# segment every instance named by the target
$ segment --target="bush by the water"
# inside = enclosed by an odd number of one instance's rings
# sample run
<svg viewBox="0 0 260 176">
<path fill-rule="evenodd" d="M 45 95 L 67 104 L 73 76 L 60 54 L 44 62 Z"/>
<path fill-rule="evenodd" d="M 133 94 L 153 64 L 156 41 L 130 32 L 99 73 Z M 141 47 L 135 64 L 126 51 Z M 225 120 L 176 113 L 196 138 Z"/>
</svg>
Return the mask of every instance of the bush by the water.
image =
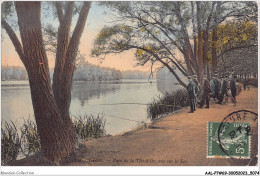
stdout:
<svg viewBox="0 0 260 176">
<path fill-rule="evenodd" d="M 157 99 L 153 99 L 153 101 L 152 102 L 148 104 L 147 110 L 148 118 L 151 118 L 151 120 L 155 120 L 155 119 L 159 118 L 160 115 L 163 115 L 174 111 L 182 107 L 188 106 L 189 104 L 189 100 L 187 91 L 185 89 L 181 89 L 176 91 L 170 92 L 172 93 L 167 92 L 161 96 L 160 95 Z"/>
<path fill-rule="evenodd" d="M 76 132 L 80 137 L 83 140 L 87 140 L 95 138 L 99 138 L 105 135 L 105 128 L 104 130 L 105 124 L 105 120 L 104 120 L 102 115 L 98 114 L 96 118 L 92 115 L 86 116 L 88 115 L 81 116 L 77 118 L 73 118 L 75 119 L 73 121 Z"/>
<path fill-rule="evenodd" d="M 5 164 L 12 160 L 16 160 L 18 155 L 22 157 L 21 158 L 33 155 L 41 149 L 40 140 L 37 130 L 37 124 L 29 119 L 24 121 L 24 123 L 20 129 L 20 131 L 18 131 L 15 124 L 11 121 L 10 123 L 2 122 L 1 133 L 1 160 L 2 164 Z M 78 118 L 74 117 L 73 120 L 74 126 L 77 134 L 81 140 L 87 140 L 101 137 L 105 135 L 105 131 L 104 129 L 105 125 L 105 121 L 101 115 L 97 115 L 97 118 L 92 115 L 86 115 Z"/>
</svg>

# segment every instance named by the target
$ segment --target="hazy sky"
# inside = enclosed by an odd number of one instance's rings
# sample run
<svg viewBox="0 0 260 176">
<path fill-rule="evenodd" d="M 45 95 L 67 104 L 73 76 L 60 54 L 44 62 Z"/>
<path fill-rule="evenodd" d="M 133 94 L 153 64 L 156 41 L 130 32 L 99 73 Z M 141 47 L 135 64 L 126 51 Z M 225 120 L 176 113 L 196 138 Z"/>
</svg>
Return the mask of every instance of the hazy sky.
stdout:
<svg viewBox="0 0 260 176">
<path fill-rule="evenodd" d="M 93 2 L 90 10 L 84 32 L 83 33 L 80 44 L 79 49 L 81 53 L 86 55 L 86 60 L 91 63 L 105 67 L 109 67 L 114 68 L 121 70 L 132 70 L 149 71 L 150 66 L 149 65 L 142 67 L 143 66 L 134 67 L 136 63 L 135 58 L 133 51 L 129 51 L 121 54 L 113 55 L 107 55 L 105 60 L 99 60 L 98 58 L 94 58 L 90 57 L 90 53 L 92 46 L 94 40 L 101 28 L 105 25 L 109 25 L 108 22 L 112 20 L 108 9 L 98 6 L 96 2 Z M 1 43 L 2 44 L 1 49 L 1 65 L 17 66 L 21 66 L 23 65 L 18 56 L 13 45 L 10 40 L 5 31 L 2 28 L 2 35 L 4 38 Z M 56 26 L 58 25 L 58 20 L 51 17 L 42 16 L 42 23 L 46 23 L 46 21 L 53 21 L 52 24 Z M 54 67 L 55 60 L 54 56 L 48 55 L 49 61 L 49 66 Z M 73 18 L 73 26 L 76 22 L 77 18 Z M 19 36 L 19 32 L 17 31 L 17 35 Z"/>
</svg>

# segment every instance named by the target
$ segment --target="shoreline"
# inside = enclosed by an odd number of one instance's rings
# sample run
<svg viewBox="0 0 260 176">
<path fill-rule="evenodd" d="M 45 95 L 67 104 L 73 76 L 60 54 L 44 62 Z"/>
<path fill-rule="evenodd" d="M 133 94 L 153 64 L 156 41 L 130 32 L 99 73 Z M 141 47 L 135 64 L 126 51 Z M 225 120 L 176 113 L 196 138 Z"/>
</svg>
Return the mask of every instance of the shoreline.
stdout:
<svg viewBox="0 0 260 176">
<path fill-rule="evenodd" d="M 248 91 L 242 91 L 237 98 L 238 102 L 236 107 L 231 103 L 222 105 L 211 103 L 209 109 L 198 109 L 193 113 L 188 113 L 189 107 L 185 107 L 178 111 L 163 117 L 149 124 L 142 125 L 122 134 L 94 139 L 81 143 L 75 158 L 71 158 L 66 162 L 60 165 L 79 166 L 206 166 L 210 165 L 215 166 L 232 166 L 247 165 L 248 160 L 237 160 L 218 158 L 206 158 L 207 144 L 207 123 L 217 121 L 221 122 L 226 115 L 236 110 L 245 109 L 253 111 L 257 113 L 258 109 L 258 88 L 252 88 Z M 49 165 L 40 155 L 14 162 L 10 165 Z M 252 150 L 257 150 L 253 143 Z"/>
</svg>

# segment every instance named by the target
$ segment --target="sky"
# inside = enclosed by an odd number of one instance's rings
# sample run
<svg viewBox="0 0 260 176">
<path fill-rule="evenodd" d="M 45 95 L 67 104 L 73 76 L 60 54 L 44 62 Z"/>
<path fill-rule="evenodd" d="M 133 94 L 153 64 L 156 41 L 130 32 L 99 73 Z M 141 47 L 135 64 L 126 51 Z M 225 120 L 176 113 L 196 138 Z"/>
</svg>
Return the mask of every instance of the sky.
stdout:
<svg viewBox="0 0 260 176">
<path fill-rule="evenodd" d="M 102 67 L 108 67 L 117 69 L 122 71 L 126 70 L 130 70 L 149 71 L 150 67 L 149 65 L 145 66 L 139 66 L 135 67 L 136 63 L 134 53 L 133 51 L 128 51 L 120 54 L 116 54 L 107 55 L 105 59 L 101 60 L 90 56 L 90 52 L 93 45 L 94 40 L 98 33 L 105 25 L 109 25 L 112 20 L 112 16 L 110 14 L 110 10 L 104 7 L 98 6 L 96 2 L 93 2 L 87 19 L 87 23 L 84 30 L 79 48 L 81 54 L 85 54 L 86 57 L 86 61 L 93 64 L 98 65 Z M 3 28 L 1 32 L 3 38 L 1 42 L 1 65 L 4 66 L 8 65 L 9 66 L 23 66 L 23 65 L 17 54 L 13 45 Z M 53 26 L 58 26 L 58 20 L 53 18 L 51 11 L 48 11 L 47 16 L 42 14 L 42 24 L 52 21 Z M 55 59 L 53 55 L 48 55 L 49 65 L 52 69 L 54 67 Z M 77 17 L 76 15 L 73 19 L 71 32 L 76 23 Z M 19 31 L 16 31 L 17 36 L 19 37 Z"/>
</svg>

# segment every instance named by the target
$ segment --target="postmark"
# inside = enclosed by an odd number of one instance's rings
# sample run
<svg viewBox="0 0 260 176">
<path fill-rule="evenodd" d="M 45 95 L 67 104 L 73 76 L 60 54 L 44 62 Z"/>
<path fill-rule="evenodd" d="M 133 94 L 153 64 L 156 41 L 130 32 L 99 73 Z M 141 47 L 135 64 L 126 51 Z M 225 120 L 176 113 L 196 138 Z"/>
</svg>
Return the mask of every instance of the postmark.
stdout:
<svg viewBox="0 0 260 176">
<path fill-rule="evenodd" d="M 235 111 L 229 114 L 224 118 L 222 122 L 208 122 L 207 153 L 207 158 L 226 158 L 245 159 L 249 159 L 257 155 L 257 114 L 254 112 L 246 110 L 238 110 L 240 111 Z"/>
</svg>

